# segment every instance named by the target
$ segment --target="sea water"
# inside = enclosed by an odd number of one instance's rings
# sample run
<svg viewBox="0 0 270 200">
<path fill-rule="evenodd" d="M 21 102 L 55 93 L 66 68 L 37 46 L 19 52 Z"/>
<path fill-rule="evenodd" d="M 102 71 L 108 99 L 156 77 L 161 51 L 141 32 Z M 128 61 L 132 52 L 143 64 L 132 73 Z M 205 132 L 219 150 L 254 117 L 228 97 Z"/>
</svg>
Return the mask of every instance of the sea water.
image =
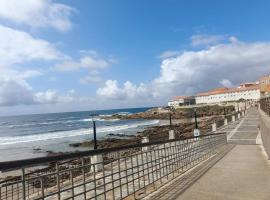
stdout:
<svg viewBox="0 0 270 200">
<path fill-rule="evenodd" d="M 116 114 L 126 115 L 145 111 L 150 108 L 134 108 L 132 109 L 103 110 L 95 111 L 69 112 L 65 113 L 41 114 L 17 116 L 0 117 L 0 161 L 23 159 L 43 156 L 47 154 L 46 151 L 62 152 L 80 150 L 87 150 L 87 148 L 77 148 L 75 149 L 69 146 L 69 144 L 93 139 L 93 129 L 92 116 L 93 114 L 97 115 L 95 118 L 97 130 L 97 139 L 107 138 L 109 133 L 131 135 L 143 130 L 147 127 L 159 124 L 159 120 L 148 120 L 138 119 L 130 120 L 106 119 L 106 117 Z"/>
</svg>

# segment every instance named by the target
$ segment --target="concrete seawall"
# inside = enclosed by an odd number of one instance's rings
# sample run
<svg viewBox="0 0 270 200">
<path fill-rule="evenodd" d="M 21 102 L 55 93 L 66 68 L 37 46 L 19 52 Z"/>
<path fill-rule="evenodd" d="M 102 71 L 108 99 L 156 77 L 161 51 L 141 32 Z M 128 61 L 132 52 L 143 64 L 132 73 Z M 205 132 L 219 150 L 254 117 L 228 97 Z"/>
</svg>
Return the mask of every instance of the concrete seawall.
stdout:
<svg viewBox="0 0 270 200">
<path fill-rule="evenodd" d="M 263 111 L 259 109 L 260 123 L 260 131 L 263 145 L 266 153 L 267 153 L 268 157 L 269 160 L 270 158 L 270 117 Z"/>
</svg>

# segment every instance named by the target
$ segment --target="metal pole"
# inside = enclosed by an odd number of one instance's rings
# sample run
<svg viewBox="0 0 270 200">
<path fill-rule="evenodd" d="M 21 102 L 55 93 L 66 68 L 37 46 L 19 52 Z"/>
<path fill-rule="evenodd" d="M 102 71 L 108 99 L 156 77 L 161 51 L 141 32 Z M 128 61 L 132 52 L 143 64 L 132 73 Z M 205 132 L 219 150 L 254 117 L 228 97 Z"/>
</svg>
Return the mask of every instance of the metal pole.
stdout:
<svg viewBox="0 0 270 200">
<path fill-rule="evenodd" d="M 97 149 L 97 145 L 96 132 L 96 124 L 94 120 L 93 121 L 93 127 L 94 141 L 94 149 Z"/>
<path fill-rule="evenodd" d="M 169 113 L 169 118 L 170 124 L 170 128 L 172 131 L 172 120 L 171 113 Z"/>
<path fill-rule="evenodd" d="M 224 115 L 226 118 L 226 108 L 224 106 Z"/>
<path fill-rule="evenodd" d="M 196 110 L 194 110 L 195 124 L 195 128 L 198 129 L 197 115 Z"/>
</svg>

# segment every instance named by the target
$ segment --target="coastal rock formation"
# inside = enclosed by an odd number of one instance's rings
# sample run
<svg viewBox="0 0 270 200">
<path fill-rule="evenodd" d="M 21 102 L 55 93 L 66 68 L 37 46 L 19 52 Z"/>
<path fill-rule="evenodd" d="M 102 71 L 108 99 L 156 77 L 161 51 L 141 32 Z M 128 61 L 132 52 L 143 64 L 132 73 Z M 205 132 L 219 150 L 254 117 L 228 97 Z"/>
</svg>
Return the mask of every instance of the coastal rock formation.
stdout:
<svg viewBox="0 0 270 200">
<path fill-rule="evenodd" d="M 163 107 L 161 108 L 156 108 L 150 109 L 144 112 L 137 113 L 128 115 L 121 115 L 117 114 L 110 116 L 102 117 L 105 119 L 168 119 L 169 117 L 169 113 L 171 113 L 173 119 L 182 119 L 189 118 L 193 117 L 194 113 L 194 108 L 192 107 L 185 108 L 171 109 L 167 107 Z M 213 105 L 211 106 L 204 106 L 196 107 L 197 116 L 200 117 L 211 116 L 216 115 L 220 115 L 224 113 L 224 108 L 226 113 L 230 113 L 234 111 L 234 106 L 225 106 L 227 107 L 217 105 Z"/>
</svg>

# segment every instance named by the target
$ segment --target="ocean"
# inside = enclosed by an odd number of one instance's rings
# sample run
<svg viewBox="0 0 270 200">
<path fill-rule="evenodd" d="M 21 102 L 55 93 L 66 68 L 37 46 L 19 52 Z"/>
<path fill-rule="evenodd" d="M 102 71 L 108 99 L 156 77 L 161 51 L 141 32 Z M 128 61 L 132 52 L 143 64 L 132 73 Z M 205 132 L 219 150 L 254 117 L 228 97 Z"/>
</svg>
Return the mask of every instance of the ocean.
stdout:
<svg viewBox="0 0 270 200">
<path fill-rule="evenodd" d="M 0 162 L 2 161 L 22 159 L 45 156 L 47 151 L 63 152 L 79 150 L 88 150 L 85 148 L 74 148 L 69 146 L 69 144 L 93 139 L 92 119 L 91 115 L 96 114 L 97 138 L 100 139 L 108 137 L 109 133 L 118 134 L 135 134 L 139 131 L 143 130 L 148 127 L 160 124 L 159 120 L 145 120 L 141 119 L 131 120 L 122 120 L 116 119 L 106 120 L 102 117 L 117 114 L 126 115 L 145 111 L 151 108 L 132 108 L 130 109 L 121 109 L 107 110 L 91 111 L 71 112 L 63 113 L 41 114 L 17 116 L 0 117 Z"/>
</svg>

